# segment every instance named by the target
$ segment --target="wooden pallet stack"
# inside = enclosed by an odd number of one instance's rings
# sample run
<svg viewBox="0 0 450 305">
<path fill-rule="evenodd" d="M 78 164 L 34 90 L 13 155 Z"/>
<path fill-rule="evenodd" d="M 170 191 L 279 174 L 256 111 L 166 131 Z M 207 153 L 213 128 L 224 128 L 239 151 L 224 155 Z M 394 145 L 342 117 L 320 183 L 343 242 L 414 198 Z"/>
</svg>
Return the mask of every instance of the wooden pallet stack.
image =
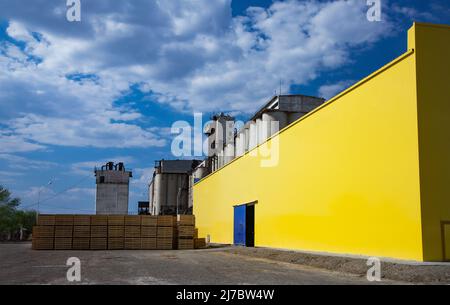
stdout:
<svg viewBox="0 0 450 305">
<path fill-rule="evenodd" d="M 74 215 L 55 215 L 55 231 L 54 250 L 71 250 L 72 248 L 73 235 L 74 221 Z"/>
<path fill-rule="evenodd" d="M 177 232 L 176 229 L 176 216 L 157 216 L 157 250 L 171 250 L 176 249 Z"/>
<path fill-rule="evenodd" d="M 91 222 L 90 245 L 90 250 L 108 250 L 108 216 L 104 215 L 92 215 L 91 218 Z"/>
<path fill-rule="evenodd" d="M 195 216 L 191 215 L 178 215 L 177 218 L 178 240 L 178 250 L 189 250 L 194 249 L 195 227 Z"/>
<path fill-rule="evenodd" d="M 141 216 L 141 249 L 144 250 L 156 250 L 157 248 L 157 231 L 158 217 L 156 216 Z"/>
<path fill-rule="evenodd" d="M 73 237 L 72 250 L 90 250 L 91 228 L 91 217 L 88 215 L 75 215 L 73 219 L 73 225 L 74 223 L 73 232 Z"/>
<path fill-rule="evenodd" d="M 108 250 L 121 250 L 125 249 L 125 215 L 109 215 L 108 218 Z"/>
<path fill-rule="evenodd" d="M 39 215 L 37 222 L 37 226 L 33 228 L 32 250 L 53 250 L 54 248 L 55 219 L 55 215 Z"/>
<path fill-rule="evenodd" d="M 140 250 L 141 248 L 141 216 L 125 216 L 125 233 L 124 248 L 127 250 Z"/>
<path fill-rule="evenodd" d="M 151 250 L 197 249 L 206 247 L 205 239 L 198 239 L 198 231 L 195 227 L 195 217 L 186 215 L 174 216 L 143 216 L 113 215 L 109 216 L 99 215 L 39 215 L 37 225 L 33 230 L 32 249 L 37 250 Z"/>
</svg>

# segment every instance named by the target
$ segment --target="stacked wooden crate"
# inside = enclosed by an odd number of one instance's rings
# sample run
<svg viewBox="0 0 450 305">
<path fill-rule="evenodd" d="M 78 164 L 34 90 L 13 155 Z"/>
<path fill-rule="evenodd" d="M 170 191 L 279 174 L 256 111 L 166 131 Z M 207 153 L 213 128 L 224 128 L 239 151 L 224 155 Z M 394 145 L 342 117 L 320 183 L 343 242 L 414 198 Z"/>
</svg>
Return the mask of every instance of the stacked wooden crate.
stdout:
<svg viewBox="0 0 450 305">
<path fill-rule="evenodd" d="M 125 237 L 125 216 L 121 215 L 112 215 L 108 217 L 108 249 L 113 250 L 121 250 L 125 249 L 124 239 Z"/>
<path fill-rule="evenodd" d="M 171 250 L 176 249 L 177 232 L 176 229 L 176 216 L 157 216 L 157 250 Z"/>
<path fill-rule="evenodd" d="M 140 250 L 141 248 L 141 216 L 125 216 L 125 233 L 124 248 L 127 250 Z"/>
<path fill-rule="evenodd" d="M 178 215 L 177 218 L 178 240 L 178 250 L 187 250 L 194 249 L 195 226 L 195 216 L 191 215 Z"/>
<path fill-rule="evenodd" d="M 194 248 L 197 249 L 202 249 L 206 248 L 207 244 L 206 243 L 206 238 L 194 238 Z"/>
<path fill-rule="evenodd" d="M 54 250 L 55 216 L 53 215 L 39 215 L 37 222 L 37 227 L 36 225 L 33 229 L 32 250 Z"/>
<path fill-rule="evenodd" d="M 55 215 L 55 231 L 54 250 L 71 250 L 72 248 L 73 235 L 74 221 L 74 215 Z"/>
<path fill-rule="evenodd" d="M 90 246 L 91 216 L 87 215 L 75 215 L 73 219 L 73 225 L 74 223 L 73 232 L 73 237 L 72 250 L 89 250 Z"/>
<path fill-rule="evenodd" d="M 206 238 L 199 238 L 198 229 L 199 228 L 195 228 L 194 243 L 194 248 L 197 249 L 203 249 L 207 247 Z"/>
<path fill-rule="evenodd" d="M 195 227 L 195 217 L 187 215 L 173 216 L 136 216 L 114 215 L 109 216 L 101 215 L 39 215 L 37 225 L 33 230 L 33 236 L 32 249 L 37 250 L 119 250 L 125 249 L 130 250 L 151 250 L 196 249 L 206 247 L 205 239 L 198 239 L 198 231 Z"/>
<path fill-rule="evenodd" d="M 104 215 L 96 215 L 91 217 L 91 222 L 90 245 L 90 250 L 108 250 L 108 216 Z"/>
<path fill-rule="evenodd" d="M 157 223 L 158 217 L 156 216 L 141 216 L 141 249 L 144 250 L 156 250 L 157 248 Z"/>
</svg>

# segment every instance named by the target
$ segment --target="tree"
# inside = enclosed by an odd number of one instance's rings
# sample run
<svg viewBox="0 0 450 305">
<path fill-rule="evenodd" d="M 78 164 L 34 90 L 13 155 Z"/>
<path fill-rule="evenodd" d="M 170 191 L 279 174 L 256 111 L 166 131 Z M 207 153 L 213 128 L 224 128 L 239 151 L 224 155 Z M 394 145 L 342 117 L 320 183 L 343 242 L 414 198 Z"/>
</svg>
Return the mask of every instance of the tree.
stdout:
<svg viewBox="0 0 450 305">
<path fill-rule="evenodd" d="M 4 188 L 1 184 L 0 187 L 0 206 L 7 205 L 5 206 L 9 206 L 13 208 L 17 208 L 20 204 L 20 199 L 18 198 L 11 198 L 11 194 L 8 189 Z"/>
<path fill-rule="evenodd" d="M 20 230 L 22 237 L 23 229 L 31 231 L 35 223 L 36 215 L 35 211 L 27 211 L 17 210 L 20 205 L 20 198 L 12 198 L 9 190 L 0 185 L 0 234 L 8 235 L 8 238 L 10 238 L 11 234 L 16 232 Z"/>
<path fill-rule="evenodd" d="M 19 229 L 21 233 L 21 235 L 20 239 L 24 238 L 23 237 L 24 230 L 29 233 L 31 233 L 33 227 L 36 223 L 37 213 L 34 211 L 28 211 L 18 210 L 17 212 L 16 210 L 15 220 L 16 230 Z"/>
</svg>

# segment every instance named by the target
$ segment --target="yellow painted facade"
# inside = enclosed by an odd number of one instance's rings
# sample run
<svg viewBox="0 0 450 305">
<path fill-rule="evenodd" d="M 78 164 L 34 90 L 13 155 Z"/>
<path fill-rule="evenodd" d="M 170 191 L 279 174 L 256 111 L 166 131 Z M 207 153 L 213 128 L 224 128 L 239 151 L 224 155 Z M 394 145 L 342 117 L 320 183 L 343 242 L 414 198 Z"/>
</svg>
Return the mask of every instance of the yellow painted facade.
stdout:
<svg viewBox="0 0 450 305">
<path fill-rule="evenodd" d="M 279 142 L 279 163 L 272 167 L 261 167 L 263 157 L 255 153 L 258 149 L 239 158 L 201 181 L 194 186 L 194 211 L 201 236 L 210 236 L 212 243 L 233 244 L 233 206 L 257 201 L 255 208 L 255 246 L 335 253 L 385 257 L 421 261 L 443 261 L 445 233 L 446 229 L 441 222 L 450 220 L 450 27 L 416 24 L 409 30 L 409 50 L 402 56 L 334 98 L 319 108 L 283 130 L 264 144 L 269 146 Z"/>
</svg>

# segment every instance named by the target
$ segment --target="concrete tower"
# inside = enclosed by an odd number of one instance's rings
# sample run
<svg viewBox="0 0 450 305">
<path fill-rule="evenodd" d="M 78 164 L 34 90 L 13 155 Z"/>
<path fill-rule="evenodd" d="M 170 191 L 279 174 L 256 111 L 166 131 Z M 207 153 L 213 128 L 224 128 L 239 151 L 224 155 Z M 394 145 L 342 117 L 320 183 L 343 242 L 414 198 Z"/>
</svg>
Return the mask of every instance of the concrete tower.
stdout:
<svg viewBox="0 0 450 305">
<path fill-rule="evenodd" d="M 208 156 L 211 166 L 211 170 L 215 171 L 224 166 L 227 161 L 231 161 L 234 157 L 234 147 L 235 125 L 235 119 L 232 117 L 221 113 L 221 114 L 213 116 L 211 122 L 205 126 L 204 132 L 208 138 Z"/>
<path fill-rule="evenodd" d="M 123 163 L 114 164 L 113 162 L 109 162 L 99 170 L 95 169 L 96 182 L 97 186 L 96 199 L 96 215 L 124 215 L 128 214 L 129 192 L 129 181 L 132 176 L 132 171 L 126 171 L 125 167 Z"/>
</svg>

